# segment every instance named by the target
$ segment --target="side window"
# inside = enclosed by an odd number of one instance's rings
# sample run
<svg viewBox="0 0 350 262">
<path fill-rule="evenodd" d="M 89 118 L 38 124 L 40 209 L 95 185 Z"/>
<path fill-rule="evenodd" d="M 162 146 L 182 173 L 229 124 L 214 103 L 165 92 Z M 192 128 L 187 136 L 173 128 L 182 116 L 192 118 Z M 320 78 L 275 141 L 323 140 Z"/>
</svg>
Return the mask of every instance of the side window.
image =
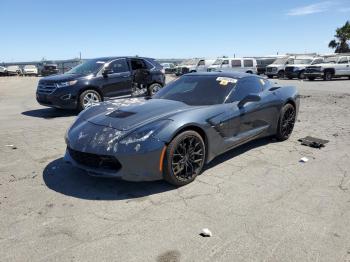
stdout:
<svg viewBox="0 0 350 262">
<path fill-rule="evenodd" d="M 133 59 L 132 58 L 131 63 L 132 70 L 145 69 L 147 69 L 147 67 L 144 61 L 140 59 Z"/>
<path fill-rule="evenodd" d="M 201 60 L 198 62 L 198 66 L 205 66 L 205 60 Z"/>
<path fill-rule="evenodd" d="M 229 64 L 229 60 L 223 60 L 222 65 L 228 65 Z"/>
<path fill-rule="evenodd" d="M 288 59 L 286 63 L 287 64 L 294 64 L 294 59 Z"/>
<path fill-rule="evenodd" d="M 248 77 L 238 80 L 238 81 L 234 91 L 232 92 L 228 101 L 231 102 L 235 102 L 240 101 L 244 98 L 249 94 L 257 94 L 261 92 L 263 87 L 262 83 L 260 82 L 260 78 L 254 77 Z"/>
<path fill-rule="evenodd" d="M 234 67 L 241 67 L 241 60 L 232 60 L 231 62 L 231 66 Z"/>
<path fill-rule="evenodd" d="M 348 58 L 347 57 L 344 57 L 340 58 L 340 59 L 338 63 L 341 64 L 347 64 L 348 62 Z"/>
<path fill-rule="evenodd" d="M 253 60 L 244 60 L 244 67 L 253 67 Z"/>
<path fill-rule="evenodd" d="M 130 71 L 128 69 L 128 67 L 125 59 L 120 59 L 113 61 L 109 66 L 109 67 L 112 71 L 112 73 L 118 73 Z"/>
</svg>

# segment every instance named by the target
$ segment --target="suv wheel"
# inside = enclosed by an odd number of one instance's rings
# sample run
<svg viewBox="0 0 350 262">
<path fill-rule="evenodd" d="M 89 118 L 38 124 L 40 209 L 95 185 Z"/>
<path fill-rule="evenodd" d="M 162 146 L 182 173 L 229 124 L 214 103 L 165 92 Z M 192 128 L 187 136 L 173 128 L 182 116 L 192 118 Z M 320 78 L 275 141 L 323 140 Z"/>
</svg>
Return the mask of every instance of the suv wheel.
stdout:
<svg viewBox="0 0 350 262">
<path fill-rule="evenodd" d="M 181 133 L 174 138 L 167 147 L 165 160 L 163 164 L 164 166 L 164 179 L 168 182 L 176 186 L 182 186 L 187 184 L 193 181 L 201 172 L 203 168 L 205 161 L 206 149 L 205 144 L 201 136 L 197 132 L 190 130 Z"/>
<path fill-rule="evenodd" d="M 333 75 L 331 71 L 326 71 L 324 74 L 324 79 L 325 81 L 329 81 L 332 80 Z"/>
<path fill-rule="evenodd" d="M 93 90 L 87 90 L 83 92 L 82 92 L 80 96 L 79 97 L 79 103 L 78 107 L 79 111 L 80 111 L 92 106 L 93 104 L 98 103 L 102 101 L 100 94 L 97 91 Z"/>
<path fill-rule="evenodd" d="M 308 80 L 313 81 L 315 80 L 315 77 L 308 77 Z"/>
<path fill-rule="evenodd" d="M 280 79 L 284 79 L 285 75 L 284 70 L 283 72 L 282 70 L 278 72 L 278 78 Z"/>
<path fill-rule="evenodd" d="M 304 71 L 301 71 L 298 76 L 299 79 L 305 79 Z"/>
<path fill-rule="evenodd" d="M 162 84 L 161 86 L 159 83 L 156 83 L 152 84 L 149 86 L 147 92 L 148 90 L 148 95 L 151 96 L 157 92 L 162 88 Z"/>
</svg>

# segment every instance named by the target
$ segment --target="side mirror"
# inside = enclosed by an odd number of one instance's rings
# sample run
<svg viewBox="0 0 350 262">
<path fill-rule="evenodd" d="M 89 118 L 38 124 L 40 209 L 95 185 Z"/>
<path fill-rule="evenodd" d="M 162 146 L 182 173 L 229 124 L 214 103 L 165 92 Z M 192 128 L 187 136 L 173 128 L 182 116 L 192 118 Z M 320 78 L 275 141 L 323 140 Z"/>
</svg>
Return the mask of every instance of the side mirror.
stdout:
<svg viewBox="0 0 350 262">
<path fill-rule="evenodd" d="M 109 68 L 107 67 L 103 69 L 102 75 L 105 77 L 109 76 L 108 75 L 113 73 L 113 71 Z"/>
<path fill-rule="evenodd" d="M 261 97 L 259 95 L 253 94 L 249 94 L 241 100 L 238 104 L 238 107 L 241 108 L 247 103 L 250 102 L 257 102 L 261 100 Z"/>
</svg>

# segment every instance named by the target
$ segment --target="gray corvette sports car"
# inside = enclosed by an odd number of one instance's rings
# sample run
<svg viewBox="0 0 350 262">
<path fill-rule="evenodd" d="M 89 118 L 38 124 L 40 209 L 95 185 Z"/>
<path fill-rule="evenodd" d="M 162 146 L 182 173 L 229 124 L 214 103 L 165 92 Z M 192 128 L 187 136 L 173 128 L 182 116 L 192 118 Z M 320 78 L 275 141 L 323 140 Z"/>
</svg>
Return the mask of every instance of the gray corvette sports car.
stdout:
<svg viewBox="0 0 350 262">
<path fill-rule="evenodd" d="M 105 176 L 118 178 L 131 181 L 146 181 L 164 179 L 174 185 L 181 186 L 191 182 L 201 173 L 203 166 L 220 154 L 254 139 L 269 136 L 274 136 L 279 140 L 286 140 L 291 135 L 297 115 L 299 106 L 299 97 L 297 89 L 291 85 L 283 87 L 274 85 L 268 80 L 255 75 L 236 73 L 211 72 L 187 74 L 172 82 L 150 98 L 134 98 L 104 102 L 82 111 L 67 132 L 65 139 L 67 146 L 65 160 L 95 176 Z"/>
</svg>

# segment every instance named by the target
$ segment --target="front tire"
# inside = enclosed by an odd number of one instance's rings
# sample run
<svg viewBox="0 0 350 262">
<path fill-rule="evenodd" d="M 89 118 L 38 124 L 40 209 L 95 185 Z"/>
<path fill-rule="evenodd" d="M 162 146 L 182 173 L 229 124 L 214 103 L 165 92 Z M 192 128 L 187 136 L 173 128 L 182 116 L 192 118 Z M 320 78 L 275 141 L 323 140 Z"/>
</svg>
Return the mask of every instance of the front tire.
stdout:
<svg viewBox="0 0 350 262">
<path fill-rule="evenodd" d="M 308 77 L 308 80 L 313 81 L 315 80 L 315 77 Z"/>
<path fill-rule="evenodd" d="M 301 71 L 298 76 L 298 78 L 304 80 L 302 79 L 306 79 L 305 78 L 304 72 L 306 71 Z"/>
<path fill-rule="evenodd" d="M 285 77 L 285 72 L 281 70 L 281 71 L 278 72 L 278 78 L 280 79 L 284 79 Z"/>
<path fill-rule="evenodd" d="M 165 180 L 171 184 L 177 186 L 183 186 L 193 181 L 202 171 L 205 162 L 206 150 L 205 144 L 201 136 L 197 132 L 193 131 L 185 131 L 176 136 L 170 143 L 167 148 L 166 153 L 166 157 L 164 163 L 164 173 L 163 175 Z"/>
<path fill-rule="evenodd" d="M 90 90 L 85 90 L 84 93 L 83 91 L 79 97 L 78 106 L 78 110 L 81 111 L 87 108 L 92 106 L 93 104 L 98 103 L 102 101 L 102 99 L 100 95 L 97 91 L 88 89 Z"/>
<path fill-rule="evenodd" d="M 324 74 L 324 79 L 325 81 L 329 81 L 332 80 L 333 76 L 332 72 L 330 71 L 326 71 Z"/>
<path fill-rule="evenodd" d="M 276 133 L 276 137 L 279 141 L 283 141 L 288 139 L 290 136 L 293 130 L 295 122 L 296 116 L 296 111 L 294 106 L 288 103 L 289 104 L 284 105 L 281 111 L 280 117 L 278 123 L 277 131 Z"/>
</svg>

